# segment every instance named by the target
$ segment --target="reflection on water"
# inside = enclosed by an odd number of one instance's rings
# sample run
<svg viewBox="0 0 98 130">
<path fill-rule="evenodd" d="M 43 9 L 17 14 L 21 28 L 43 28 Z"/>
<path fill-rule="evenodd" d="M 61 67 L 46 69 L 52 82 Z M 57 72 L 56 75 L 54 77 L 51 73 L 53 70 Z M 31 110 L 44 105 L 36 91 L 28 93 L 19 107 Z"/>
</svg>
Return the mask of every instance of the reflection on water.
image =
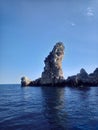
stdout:
<svg viewBox="0 0 98 130">
<path fill-rule="evenodd" d="M 86 88 L 57 88 L 59 87 L 55 88 L 45 88 L 45 87 L 40 90 L 42 90 L 43 104 L 43 113 L 48 122 L 51 126 L 51 128 L 56 129 L 62 129 L 67 130 L 65 129 L 72 130 L 76 129 L 75 130 L 79 129 L 80 130 L 84 129 L 85 130 L 93 129 L 97 130 L 98 126 L 97 124 L 98 122 L 98 109 L 97 111 L 98 103 L 98 92 L 96 96 L 96 89 L 88 87 Z M 94 123 L 94 127 L 93 125 Z"/>
<path fill-rule="evenodd" d="M 56 87 L 57 88 L 50 87 L 52 88 L 47 87 L 49 88 L 44 87 L 42 88 L 43 104 L 43 112 L 45 117 L 48 121 L 48 122 L 51 126 L 51 128 L 53 127 L 55 130 L 56 128 L 60 129 L 59 128 L 63 129 L 64 127 L 62 124 L 63 123 L 65 123 L 65 127 L 66 126 L 66 120 L 67 112 L 65 115 L 64 110 L 64 104 L 65 106 L 64 101 L 65 103 L 64 98 L 64 88 L 61 88 L 63 89 Z M 54 125 L 52 126 L 52 123 Z"/>
<path fill-rule="evenodd" d="M 20 85 L 0 85 L 0 130 L 52 130 L 98 130 L 98 87 L 78 88 L 73 88 L 67 87 L 63 88 L 57 87 L 27 87 L 21 88 Z"/>
</svg>

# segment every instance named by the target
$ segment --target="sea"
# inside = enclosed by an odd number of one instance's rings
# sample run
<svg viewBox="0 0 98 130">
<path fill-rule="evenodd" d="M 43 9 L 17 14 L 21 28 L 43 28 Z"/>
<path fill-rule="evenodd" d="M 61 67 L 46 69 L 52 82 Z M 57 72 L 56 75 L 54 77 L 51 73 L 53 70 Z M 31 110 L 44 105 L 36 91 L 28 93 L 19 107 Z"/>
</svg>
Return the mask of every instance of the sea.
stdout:
<svg viewBox="0 0 98 130">
<path fill-rule="evenodd" d="M 17 84 L 5 84 L 1 85 L 0 86 L 0 130 L 98 130 L 98 87 L 87 87 L 83 88 L 65 87 L 41 87 L 43 86 L 35 87 L 21 87 L 21 85 Z"/>
</svg>

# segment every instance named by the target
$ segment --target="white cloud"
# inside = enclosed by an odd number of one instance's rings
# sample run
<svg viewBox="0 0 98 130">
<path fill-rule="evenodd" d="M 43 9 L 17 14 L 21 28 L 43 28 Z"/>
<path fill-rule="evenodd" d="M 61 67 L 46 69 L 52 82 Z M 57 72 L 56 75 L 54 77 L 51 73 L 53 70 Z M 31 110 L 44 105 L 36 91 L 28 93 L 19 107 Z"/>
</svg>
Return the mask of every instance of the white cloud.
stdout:
<svg viewBox="0 0 98 130">
<path fill-rule="evenodd" d="M 87 9 L 87 14 L 86 12 L 87 16 L 94 16 L 94 12 L 93 8 L 89 7 Z"/>
<path fill-rule="evenodd" d="M 71 26 L 75 26 L 77 25 L 73 22 L 71 22 Z"/>
</svg>

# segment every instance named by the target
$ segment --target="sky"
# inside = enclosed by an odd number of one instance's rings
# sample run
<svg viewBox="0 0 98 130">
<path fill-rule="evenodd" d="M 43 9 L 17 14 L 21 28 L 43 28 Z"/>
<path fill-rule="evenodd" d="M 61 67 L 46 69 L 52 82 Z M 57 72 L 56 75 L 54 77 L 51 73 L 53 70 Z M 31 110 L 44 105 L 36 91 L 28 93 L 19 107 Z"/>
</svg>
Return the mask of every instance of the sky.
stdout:
<svg viewBox="0 0 98 130">
<path fill-rule="evenodd" d="M 98 0 L 0 0 L 0 83 L 20 83 L 21 76 L 26 76 L 33 80 L 41 76 L 44 66 L 44 59 L 49 53 L 52 49 L 55 44 L 60 41 L 64 43 L 65 49 L 65 53 L 62 65 L 65 79 L 69 76 L 79 73 L 80 69 L 83 68 L 89 73 L 92 73 L 98 65 L 98 58 L 97 60 L 98 54 Z"/>
</svg>

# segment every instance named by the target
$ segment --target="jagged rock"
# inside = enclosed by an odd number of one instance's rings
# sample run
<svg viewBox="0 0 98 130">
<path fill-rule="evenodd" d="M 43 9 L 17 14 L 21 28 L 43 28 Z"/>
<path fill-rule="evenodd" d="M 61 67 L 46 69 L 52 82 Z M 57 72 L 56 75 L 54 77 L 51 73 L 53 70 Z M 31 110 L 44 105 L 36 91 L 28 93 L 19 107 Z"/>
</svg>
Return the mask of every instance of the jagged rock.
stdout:
<svg viewBox="0 0 98 130">
<path fill-rule="evenodd" d="M 98 84 L 98 68 L 96 68 L 94 72 L 90 74 L 89 74 L 83 69 L 80 70 L 80 73 L 76 74 L 78 75 L 71 76 L 67 78 L 66 83 L 72 86 L 79 86 L 83 85 L 90 86 L 97 86 Z"/>
<path fill-rule="evenodd" d="M 97 67 L 93 73 L 94 75 L 95 84 L 97 84 L 98 86 L 98 69 Z"/>
<path fill-rule="evenodd" d="M 85 69 L 82 68 L 80 71 L 80 74 L 78 76 L 80 75 L 80 78 L 87 78 L 88 76 L 88 74 Z"/>
<path fill-rule="evenodd" d="M 94 74 L 98 79 L 98 68 L 96 68 L 94 72 Z"/>
<path fill-rule="evenodd" d="M 42 85 L 47 84 L 51 84 L 53 85 L 57 83 L 62 82 L 63 78 L 64 79 L 63 75 L 62 66 L 62 60 L 64 56 L 64 46 L 62 42 L 58 42 L 58 44 L 57 42 L 53 49 L 50 53 L 45 59 L 44 63 L 45 63 L 44 71 L 42 73 L 41 80 L 41 84 L 44 84 Z"/>
<path fill-rule="evenodd" d="M 81 68 L 83 69 L 81 69 L 79 74 L 77 74 L 75 79 L 76 83 L 83 82 L 83 83 L 88 82 L 88 73 L 84 70 L 86 69 Z"/>
<path fill-rule="evenodd" d="M 21 86 L 29 86 L 30 85 L 32 81 L 26 77 L 25 76 L 21 78 Z"/>
<path fill-rule="evenodd" d="M 93 73 L 89 74 L 89 83 L 91 83 L 93 85 L 98 85 L 98 68 L 96 68 Z"/>
<path fill-rule="evenodd" d="M 45 65 L 44 70 L 42 73 L 41 78 L 39 78 L 33 81 L 30 80 L 26 77 L 22 77 L 21 80 L 21 86 L 42 86 L 46 85 L 47 87 L 47 85 L 52 86 L 78 86 L 76 87 L 81 86 L 98 86 L 98 68 L 96 68 L 94 72 L 90 74 L 89 74 L 85 71 L 86 70 L 82 68 L 78 74 L 76 75 L 74 75 L 69 77 L 65 80 L 63 76 L 62 65 L 62 60 L 64 56 L 64 46 L 62 42 L 58 42 L 58 44 L 57 42 L 53 49 L 45 59 L 44 61 Z"/>
<path fill-rule="evenodd" d="M 81 72 L 76 75 L 68 77 L 67 81 L 66 79 L 67 83 L 69 83 L 70 85 L 77 86 L 82 84 L 86 84 L 84 83 L 88 82 L 89 78 L 88 80 L 88 74 L 85 70 L 85 69 L 82 68 L 80 71 Z"/>
<path fill-rule="evenodd" d="M 67 85 L 76 86 L 76 75 L 72 75 L 74 76 L 70 76 L 66 79 L 66 83 Z"/>
<path fill-rule="evenodd" d="M 93 76 L 97 78 L 98 78 L 98 68 L 96 68 L 93 73 L 89 74 L 89 76 Z"/>
<path fill-rule="evenodd" d="M 54 86 L 56 84 L 62 84 L 63 86 L 64 81 L 65 81 L 63 76 L 62 65 L 62 61 L 64 54 L 64 46 L 62 42 L 58 42 L 58 44 L 57 42 L 53 49 L 45 59 L 44 61 L 45 65 L 44 70 L 42 73 L 41 78 L 39 78 L 33 81 L 30 80 L 26 77 L 22 77 L 21 80 L 21 86 L 26 86 L 33 85 L 31 86 L 38 85 L 36 86 L 43 85 L 50 85 Z"/>
<path fill-rule="evenodd" d="M 35 80 L 34 79 L 33 84 L 38 86 L 41 85 L 41 78 L 39 78 Z"/>
</svg>

